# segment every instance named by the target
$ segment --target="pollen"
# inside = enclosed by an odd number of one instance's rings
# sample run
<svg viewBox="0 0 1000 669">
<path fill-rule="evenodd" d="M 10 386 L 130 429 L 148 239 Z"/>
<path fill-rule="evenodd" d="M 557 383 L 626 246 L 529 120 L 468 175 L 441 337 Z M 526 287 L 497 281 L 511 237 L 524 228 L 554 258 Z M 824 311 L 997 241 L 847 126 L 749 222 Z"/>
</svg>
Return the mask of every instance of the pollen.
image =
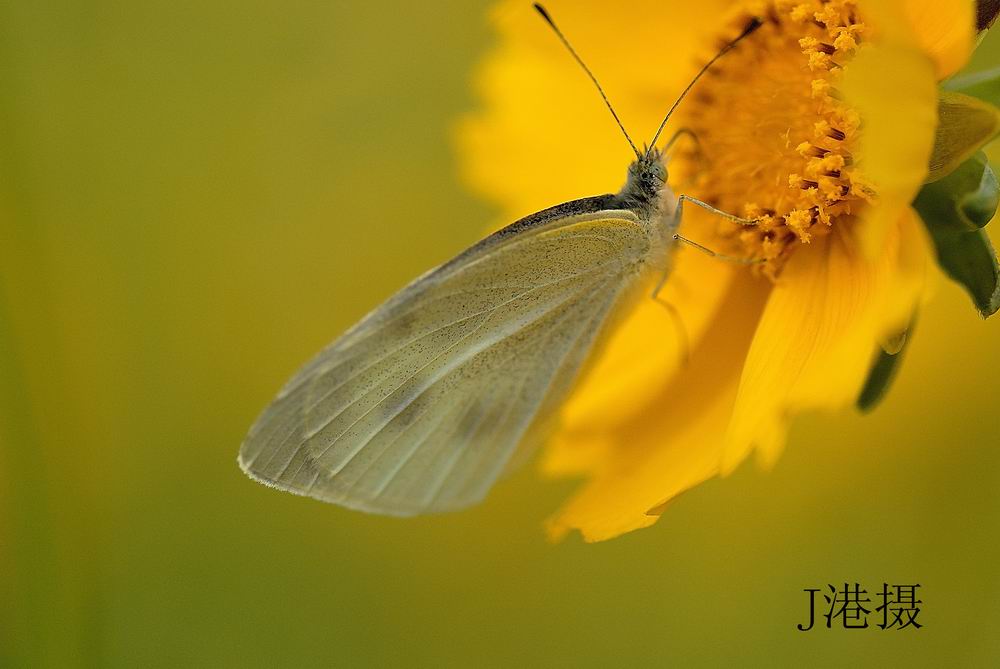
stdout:
<svg viewBox="0 0 1000 669">
<path fill-rule="evenodd" d="M 674 158 L 675 171 L 688 186 L 680 189 L 725 211 L 750 219 L 755 225 L 745 227 L 720 219 L 718 232 L 728 253 L 763 261 L 754 267 L 773 279 L 796 248 L 829 233 L 834 225 L 846 224 L 873 197 L 853 165 L 852 152 L 860 131 L 859 115 L 840 100 L 837 88 L 843 69 L 865 39 L 867 28 L 859 19 L 855 0 L 770 1 L 753 3 L 753 16 L 763 17 L 764 23 L 716 64 L 682 112 L 681 123 L 698 137 L 698 146 L 680 151 Z M 742 12 L 731 26 L 736 32 L 752 16 Z M 706 51 L 716 46 L 714 42 L 732 38 L 727 32 L 706 45 Z"/>
</svg>

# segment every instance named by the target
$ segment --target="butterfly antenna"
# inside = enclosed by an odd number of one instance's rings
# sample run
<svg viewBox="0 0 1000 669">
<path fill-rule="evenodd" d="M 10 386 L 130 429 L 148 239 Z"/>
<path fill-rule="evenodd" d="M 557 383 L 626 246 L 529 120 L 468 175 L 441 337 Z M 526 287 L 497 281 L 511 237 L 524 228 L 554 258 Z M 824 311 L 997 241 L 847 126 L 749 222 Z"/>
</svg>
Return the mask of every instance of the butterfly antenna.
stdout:
<svg viewBox="0 0 1000 669">
<path fill-rule="evenodd" d="M 698 81 L 712 66 L 718 60 L 732 49 L 743 39 L 755 31 L 763 24 L 759 18 L 753 18 L 748 23 L 740 35 L 724 46 L 708 63 L 704 65 L 687 86 L 670 108 L 658 128 L 646 152 L 646 157 L 648 158 L 672 114 L 688 93 Z"/>
<path fill-rule="evenodd" d="M 534 7 L 541 16 L 549 25 L 577 62 L 586 73 L 596 87 L 603 100 L 631 147 L 637 158 L 642 160 L 643 154 L 637 148 L 610 102 L 598 80 L 581 58 L 565 36 L 555 23 L 545 8 L 540 3 L 534 3 Z"/>
</svg>

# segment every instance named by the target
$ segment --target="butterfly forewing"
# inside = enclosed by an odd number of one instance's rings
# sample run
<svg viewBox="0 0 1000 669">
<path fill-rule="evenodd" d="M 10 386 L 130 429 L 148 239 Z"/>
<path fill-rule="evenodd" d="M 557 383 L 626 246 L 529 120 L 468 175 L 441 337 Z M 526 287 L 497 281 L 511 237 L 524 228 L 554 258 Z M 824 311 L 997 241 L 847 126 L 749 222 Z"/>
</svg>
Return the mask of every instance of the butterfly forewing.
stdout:
<svg viewBox="0 0 1000 669">
<path fill-rule="evenodd" d="M 563 216 L 513 235 L 500 232 L 405 288 L 317 356 L 292 379 L 254 425 L 241 450 L 240 465 L 257 480 L 286 490 L 367 511 L 403 515 L 460 508 L 480 501 L 501 473 L 542 407 L 555 407 L 570 385 L 610 313 L 622 299 L 651 251 L 647 225 L 626 209 Z"/>
</svg>

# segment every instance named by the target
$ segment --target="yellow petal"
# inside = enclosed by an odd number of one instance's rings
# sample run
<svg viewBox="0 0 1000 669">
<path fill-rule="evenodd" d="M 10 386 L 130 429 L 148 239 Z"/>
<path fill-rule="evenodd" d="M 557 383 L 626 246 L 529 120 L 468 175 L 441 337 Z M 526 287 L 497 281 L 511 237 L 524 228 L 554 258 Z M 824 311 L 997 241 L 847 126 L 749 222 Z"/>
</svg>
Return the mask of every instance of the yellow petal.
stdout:
<svg viewBox="0 0 1000 669">
<path fill-rule="evenodd" d="M 844 225 L 820 242 L 798 250 L 785 269 L 769 299 L 746 362 L 727 439 L 723 471 L 731 471 L 755 445 L 765 463 L 773 462 L 780 452 L 790 414 L 812 409 L 835 409 L 853 403 L 862 387 L 875 348 L 905 327 L 928 287 L 928 277 L 933 267 L 927 235 L 915 214 L 909 209 L 890 230 L 881 253 L 873 260 L 860 251 Z"/>
<path fill-rule="evenodd" d="M 610 430 L 654 408 L 650 406 L 663 384 L 674 375 L 703 337 L 732 281 L 749 270 L 723 263 L 694 250 L 685 248 L 678 251 L 673 269 L 657 300 L 649 299 L 653 285 L 648 286 L 635 308 L 616 330 L 593 367 L 589 369 L 561 413 L 564 428 L 578 435 Z M 690 230 L 699 230 L 693 214 L 685 227 Z"/>
<path fill-rule="evenodd" d="M 921 49 L 934 60 L 937 80 L 941 80 L 960 70 L 968 61 L 973 49 L 975 37 L 975 2 L 971 0 L 899 0 L 901 12 Z"/>
<path fill-rule="evenodd" d="M 578 458 L 587 458 L 592 477 L 546 525 L 551 538 L 558 539 L 577 528 L 587 541 L 600 541 L 654 523 L 666 501 L 718 473 L 726 422 L 733 406 L 740 370 L 769 285 L 767 281 L 734 281 L 724 301 L 720 303 L 702 341 L 693 352 L 690 364 L 674 379 L 659 383 L 654 408 L 609 432 L 583 435 L 562 432 L 558 449 L 565 456 L 578 448 Z"/>
<path fill-rule="evenodd" d="M 561 201 L 617 190 L 633 155 L 590 82 L 528 2 L 513 0 L 501 3 L 493 15 L 499 44 L 485 60 L 474 77 L 481 110 L 462 120 L 456 131 L 464 177 L 477 192 L 502 206 L 505 215 L 513 218 Z M 545 5 L 598 77 L 637 144 L 649 139 L 664 113 L 693 73 L 693 56 L 702 49 L 705 36 L 713 33 L 728 3 L 718 0 L 693 3 L 666 3 L 649 0 L 625 8 L 602 2 L 572 2 L 556 0 Z"/>
<path fill-rule="evenodd" d="M 858 111 L 862 125 L 856 162 L 858 171 L 865 183 L 855 184 L 855 188 L 871 189 L 877 196 L 877 203 L 868 210 L 863 226 L 862 247 L 872 257 L 882 248 L 887 231 L 899 220 L 914 198 L 925 180 L 932 151 L 937 120 L 937 91 L 931 62 L 919 51 L 896 43 L 866 46 L 848 65 L 841 88 L 848 104 Z"/>
</svg>

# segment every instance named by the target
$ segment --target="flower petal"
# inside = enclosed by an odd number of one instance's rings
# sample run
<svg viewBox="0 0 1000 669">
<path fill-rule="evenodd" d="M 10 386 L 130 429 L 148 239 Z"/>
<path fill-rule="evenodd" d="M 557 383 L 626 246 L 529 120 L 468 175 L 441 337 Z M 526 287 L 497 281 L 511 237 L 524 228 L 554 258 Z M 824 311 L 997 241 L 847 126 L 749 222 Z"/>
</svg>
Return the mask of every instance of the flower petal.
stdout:
<svg viewBox="0 0 1000 669">
<path fill-rule="evenodd" d="M 619 326 L 564 408 L 562 414 L 563 428 L 577 435 L 611 430 L 646 412 L 657 409 L 652 405 L 664 382 L 673 377 L 684 363 L 692 348 L 698 345 L 736 275 L 747 270 L 728 265 L 691 249 L 680 249 L 676 255 L 674 267 L 657 300 L 648 298 L 654 288 L 652 283 L 644 289 L 643 296 L 630 314 Z"/>
<path fill-rule="evenodd" d="M 865 47 L 848 66 L 841 88 L 848 103 L 859 112 L 862 127 L 856 164 L 866 183 L 854 186 L 873 191 L 877 196 L 876 204 L 867 210 L 863 223 L 862 248 L 872 257 L 883 247 L 885 234 L 901 217 L 919 190 L 928 172 L 928 163 L 932 153 L 937 117 L 937 91 L 930 63 L 919 51 L 893 43 Z"/>
<path fill-rule="evenodd" d="M 462 120 L 456 133 L 464 176 L 476 191 L 502 206 L 505 216 L 517 217 L 560 201 L 616 190 L 633 155 L 588 79 L 527 1 L 513 0 L 502 3 L 493 14 L 500 45 L 486 58 L 475 77 L 481 110 Z M 638 145 L 654 131 L 663 114 L 694 72 L 693 59 L 727 7 L 723 0 L 706 0 L 697 4 L 645 1 L 624 11 L 620 6 L 598 2 L 562 2 L 555 0 L 545 5 L 597 76 Z"/>
<path fill-rule="evenodd" d="M 922 50 L 934 60 L 937 79 L 941 80 L 960 70 L 968 61 L 973 49 L 976 30 L 976 9 L 974 0 L 893 0 L 892 4 L 899 5 L 894 9 L 905 21 L 907 27 Z"/>
<path fill-rule="evenodd" d="M 855 401 L 869 370 L 872 352 L 877 346 L 906 327 L 921 299 L 925 296 L 933 266 L 930 246 L 924 229 L 910 209 L 890 230 L 882 252 L 873 260 L 857 248 L 857 242 L 843 226 L 818 243 L 799 250 L 790 261 L 770 297 L 748 355 L 729 432 L 723 466 L 725 472 L 731 471 L 755 445 L 765 463 L 772 463 L 781 452 L 789 414 L 811 409 L 833 409 L 846 406 Z"/>
<path fill-rule="evenodd" d="M 577 463 L 584 463 L 592 477 L 546 525 L 551 539 L 559 539 L 574 528 L 580 531 L 586 541 L 600 541 L 653 524 L 666 501 L 718 473 L 726 422 L 733 407 L 740 370 L 769 286 L 767 281 L 756 281 L 736 281 L 717 308 L 704 338 L 693 352 L 690 362 L 674 380 L 665 379 L 658 385 L 654 408 L 608 432 L 583 434 L 561 432 L 556 450 L 565 459 L 576 451 Z"/>
</svg>

